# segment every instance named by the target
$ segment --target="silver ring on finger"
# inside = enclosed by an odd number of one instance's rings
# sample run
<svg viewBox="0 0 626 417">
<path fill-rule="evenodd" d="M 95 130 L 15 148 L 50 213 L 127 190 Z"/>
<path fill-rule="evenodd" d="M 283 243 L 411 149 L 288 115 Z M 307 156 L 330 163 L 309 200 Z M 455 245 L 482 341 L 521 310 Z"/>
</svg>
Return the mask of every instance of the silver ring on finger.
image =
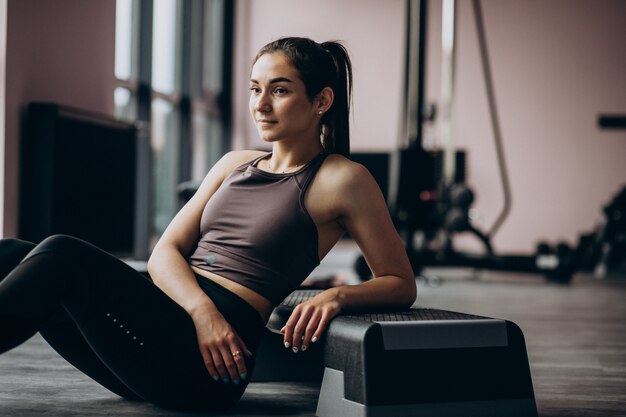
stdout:
<svg viewBox="0 0 626 417">
<path fill-rule="evenodd" d="M 242 352 L 240 351 L 236 351 L 232 353 L 233 358 L 234 357 L 238 357 L 240 356 Z"/>
</svg>

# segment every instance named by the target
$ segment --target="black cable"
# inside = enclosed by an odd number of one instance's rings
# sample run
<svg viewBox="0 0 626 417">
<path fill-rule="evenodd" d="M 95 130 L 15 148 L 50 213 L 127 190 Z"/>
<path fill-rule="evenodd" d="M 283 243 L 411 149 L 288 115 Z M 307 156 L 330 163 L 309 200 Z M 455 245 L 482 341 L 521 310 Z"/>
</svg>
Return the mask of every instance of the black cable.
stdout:
<svg viewBox="0 0 626 417">
<path fill-rule="evenodd" d="M 474 234 L 481 242 L 485 247 L 488 256 L 494 256 L 494 254 L 493 249 L 491 245 L 490 238 L 484 234 L 479 230 L 470 225 L 468 229 L 468 231 Z"/>
<path fill-rule="evenodd" d="M 504 197 L 504 205 L 498 217 L 486 235 L 490 240 L 501 226 L 510 211 L 512 200 L 510 186 L 502 142 L 500 126 L 495 99 L 494 89 L 488 54 L 484 24 L 482 14 L 480 0 L 472 0 L 477 29 L 479 45 L 487 96 L 498 160 Z"/>
</svg>

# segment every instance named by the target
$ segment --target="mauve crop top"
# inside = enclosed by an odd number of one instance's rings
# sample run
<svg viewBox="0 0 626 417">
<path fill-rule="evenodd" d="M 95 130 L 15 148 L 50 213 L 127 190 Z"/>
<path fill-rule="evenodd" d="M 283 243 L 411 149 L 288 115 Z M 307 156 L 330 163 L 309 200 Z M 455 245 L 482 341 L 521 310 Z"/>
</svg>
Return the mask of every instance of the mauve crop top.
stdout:
<svg viewBox="0 0 626 417">
<path fill-rule="evenodd" d="M 266 172 L 256 167 L 260 160 L 270 155 L 270 152 L 238 167 L 227 177 L 206 204 L 201 218 L 200 229 L 201 235 L 195 250 L 189 258 L 190 265 L 209 271 L 250 288 L 277 305 L 296 288 L 320 262 L 318 254 L 318 231 L 304 204 L 305 192 L 326 156 L 327 152 L 323 151 L 297 171 L 282 174 Z"/>
</svg>

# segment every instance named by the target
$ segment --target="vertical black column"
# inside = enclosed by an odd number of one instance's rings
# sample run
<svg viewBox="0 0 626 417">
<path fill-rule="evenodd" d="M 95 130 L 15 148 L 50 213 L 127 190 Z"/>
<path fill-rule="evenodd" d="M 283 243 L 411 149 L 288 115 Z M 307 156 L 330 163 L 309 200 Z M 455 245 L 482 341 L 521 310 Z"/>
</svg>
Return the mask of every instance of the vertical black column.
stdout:
<svg viewBox="0 0 626 417">
<path fill-rule="evenodd" d="M 424 106 L 425 78 L 425 69 L 426 37 L 427 19 L 426 21 L 427 11 L 427 0 L 420 0 L 418 5 L 413 6 L 419 8 L 417 26 L 417 39 L 411 40 L 417 44 L 412 46 L 417 48 L 417 66 L 414 70 L 417 83 L 417 99 L 416 112 L 413 116 L 417 124 L 417 135 L 415 140 L 422 148 L 423 134 Z"/>
<path fill-rule="evenodd" d="M 179 127 L 180 143 L 180 156 L 179 163 L 178 182 L 188 181 L 191 177 L 191 154 L 192 148 L 191 141 L 191 127 L 192 121 L 191 96 L 193 63 L 192 42 L 195 29 L 194 25 L 192 0 L 182 0 L 182 38 L 179 46 L 181 49 L 181 68 L 180 101 L 180 123 Z"/>
<path fill-rule="evenodd" d="M 389 195 L 388 202 L 394 222 L 405 243 L 408 256 L 412 263 L 416 257 L 413 245 L 413 235 L 419 227 L 422 207 L 420 203 L 420 192 L 425 189 L 427 179 L 424 174 L 427 170 L 426 154 L 423 148 L 424 91 L 425 69 L 427 0 L 406 0 L 406 54 L 404 87 L 405 95 L 401 132 L 405 136 L 400 138 L 397 151 L 392 152 L 390 160 L 390 172 Z"/>
<path fill-rule="evenodd" d="M 138 70 L 137 107 L 137 130 L 138 134 L 137 149 L 136 210 L 134 255 L 135 259 L 146 260 L 149 255 L 149 241 L 151 232 L 150 228 L 152 213 L 150 208 L 151 170 L 150 126 L 151 114 L 151 82 L 153 11 L 153 0 L 138 0 L 139 6 L 138 21 L 138 45 L 139 51 Z"/>
<path fill-rule="evenodd" d="M 219 103 L 221 114 L 221 121 L 223 129 L 222 142 L 222 150 L 225 152 L 231 149 L 232 117 L 232 85 L 233 51 L 234 13 L 234 0 L 224 0 L 223 32 L 222 63 L 223 67 L 222 74 L 222 89 L 220 94 Z"/>
</svg>

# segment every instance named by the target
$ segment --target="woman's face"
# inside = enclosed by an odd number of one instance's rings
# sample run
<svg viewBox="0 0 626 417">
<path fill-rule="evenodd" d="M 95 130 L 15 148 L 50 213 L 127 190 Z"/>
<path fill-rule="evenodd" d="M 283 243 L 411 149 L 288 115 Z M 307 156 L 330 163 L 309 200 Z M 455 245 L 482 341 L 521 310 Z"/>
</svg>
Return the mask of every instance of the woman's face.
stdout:
<svg viewBox="0 0 626 417">
<path fill-rule="evenodd" d="M 265 141 L 272 142 L 285 139 L 300 141 L 312 136 L 319 139 L 319 117 L 315 103 L 307 97 L 305 85 L 299 77 L 298 71 L 282 53 L 270 53 L 263 55 L 257 60 L 252 69 L 250 79 L 250 99 L 249 106 L 252 117 L 261 138 Z"/>
</svg>

